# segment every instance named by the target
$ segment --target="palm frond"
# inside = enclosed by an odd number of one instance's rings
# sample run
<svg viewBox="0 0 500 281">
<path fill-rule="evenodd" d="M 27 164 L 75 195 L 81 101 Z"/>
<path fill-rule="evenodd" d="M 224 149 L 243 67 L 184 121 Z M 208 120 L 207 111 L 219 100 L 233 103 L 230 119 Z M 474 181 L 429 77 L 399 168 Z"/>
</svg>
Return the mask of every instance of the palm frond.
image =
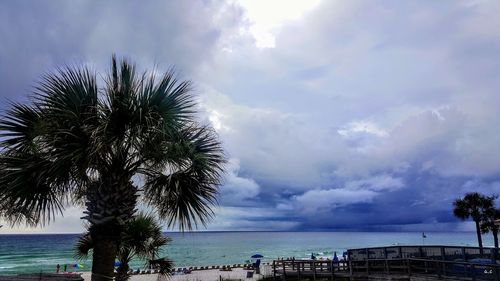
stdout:
<svg viewBox="0 0 500 281">
<path fill-rule="evenodd" d="M 56 215 L 62 214 L 71 186 L 71 179 L 64 173 L 60 173 L 54 170 L 51 162 L 39 155 L 30 153 L 13 151 L 11 152 L 4 152 L 0 157 L 0 203 L 0 207 L 8 220 L 14 224 L 24 221 L 31 225 L 42 224 L 48 223 L 54 219 Z"/>
<path fill-rule="evenodd" d="M 155 165 L 145 168 L 146 181 L 144 187 L 144 195 L 147 202 L 157 208 L 159 215 L 166 220 L 169 227 L 177 224 L 181 230 L 197 228 L 199 223 L 204 226 L 212 218 L 213 214 L 211 207 L 217 203 L 216 197 L 221 179 L 225 157 L 214 131 L 207 127 L 197 127 L 190 125 L 179 133 L 176 140 L 169 148 L 166 159 L 172 168 L 169 174 L 165 174 L 163 171 L 155 170 Z"/>
<path fill-rule="evenodd" d="M 4 149 L 12 150 L 12 149 L 16 150 L 27 151 L 35 149 L 34 139 L 40 134 L 36 131 L 41 129 L 42 123 L 41 121 L 42 117 L 41 109 L 36 107 L 15 103 L 11 105 L 11 109 L 0 119 L 0 137 L 2 140 L 0 144 Z"/>
<path fill-rule="evenodd" d="M 87 259 L 90 252 L 94 247 L 94 243 L 92 238 L 90 234 L 86 233 L 81 235 L 78 239 L 76 243 L 75 250 L 75 258 L 82 260 Z"/>
<path fill-rule="evenodd" d="M 179 81 L 173 69 L 169 69 L 158 81 L 155 74 L 151 73 L 148 78 L 144 74 L 138 97 L 138 103 L 139 109 L 136 116 L 137 120 L 143 122 L 142 125 L 154 125 L 155 129 L 171 129 L 193 118 L 195 111 L 195 106 L 194 97 L 192 94 L 192 84 L 189 80 L 183 81 Z"/>
<path fill-rule="evenodd" d="M 108 76 L 106 82 L 107 85 L 105 89 L 106 102 L 102 104 L 102 125 L 103 136 L 108 143 L 112 143 L 116 141 L 121 141 L 126 137 L 130 128 L 133 127 L 134 120 L 134 116 L 138 107 L 137 102 L 137 94 L 141 86 L 142 79 L 136 75 L 135 66 L 124 59 L 119 62 L 114 55 L 112 58 L 112 67 L 111 72 Z"/>
<path fill-rule="evenodd" d="M 41 83 L 36 87 L 36 91 L 34 97 L 37 105 L 48 111 L 51 115 L 55 115 L 59 118 L 64 117 L 72 121 L 88 123 L 88 118 L 95 118 L 96 110 L 96 106 L 98 103 L 98 92 L 95 74 L 89 69 L 85 67 L 67 67 L 63 68 L 59 68 L 57 72 L 51 74 L 45 75 Z"/>
<path fill-rule="evenodd" d="M 152 260 L 148 263 L 151 265 L 159 268 L 159 273 L 158 280 L 168 280 L 171 275 L 174 265 L 173 261 L 166 257 L 163 258 L 154 260 Z"/>
<path fill-rule="evenodd" d="M 144 259 L 154 259 L 157 255 L 162 247 L 167 245 L 172 240 L 164 236 L 162 232 L 162 227 L 160 223 L 156 221 L 153 215 L 141 212 L 127 223 L 123 239 L 123 248 L 127 248 L 131 250 L 135 256 Z"/>
</svg>

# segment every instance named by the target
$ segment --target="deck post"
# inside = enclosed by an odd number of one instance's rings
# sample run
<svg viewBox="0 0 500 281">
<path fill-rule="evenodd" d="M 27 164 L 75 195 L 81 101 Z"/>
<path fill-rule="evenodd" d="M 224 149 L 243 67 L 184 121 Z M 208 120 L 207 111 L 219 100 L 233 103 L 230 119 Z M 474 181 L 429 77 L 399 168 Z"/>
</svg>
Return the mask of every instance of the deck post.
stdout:
<svg viewBox="0 0 500 281">
<path fill-rule="evenodd" d="M 298 280 L 300 281 L 301 279 L 300 269 L 301 265 L 300 267 L 300 261 L 298 265 L 297 264 L 298 276 Z"/>
<path fill-rule="evenodd" d="M 353 269 L 352 260 L 348 260 L 349 273 L 351 277 L 353 274 Z"/>
<path fill-rule="evenodd" d="M 313 267 L 313 280 L 315 281 L 316 279 L 316 264 L 314 260 L 312 261 Z"/>
<path fill-rule="evenodd" d="M 282 260 L 283 270 L 283 281 L 286 281 L 286 271 L 285 262 L 286 261 Z"/>
<path fill-rule="evenodd" d="M 471 264 L 471 275 L 472 281 L 475 281 L 476 279 L 475 265 L 473 264 Z"/>
<path fill-rule="evenodd" d="M 441 246 L 441 252 L 442 260 L 444 261 L 446 260 L 446 256 L 445 247 L 443 246 Z M 441 264 L 441 268 L 444 276 L 446 276 L 446 264 L 444 262 Z"/>
<path fill-rule="evenodd" d="M 276 262 L 277 261 L 273 260 L 273 280 L 276 281 Z"/>
<path fill-rule="evenodd" d="M 331 266 L 331 281 L 334 281 L 334 264 L 332 259 Z M 339 264 L 339 272 L 340 270 L 340 262 Z"/>
</svg>

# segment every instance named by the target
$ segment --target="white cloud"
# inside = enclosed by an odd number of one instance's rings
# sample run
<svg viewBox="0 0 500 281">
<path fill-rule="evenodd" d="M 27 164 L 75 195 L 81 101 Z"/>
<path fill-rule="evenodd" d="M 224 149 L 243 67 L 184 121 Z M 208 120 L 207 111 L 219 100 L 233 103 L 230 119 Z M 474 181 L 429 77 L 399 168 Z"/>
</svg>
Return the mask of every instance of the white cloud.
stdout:
<svg viewBox="0 0 500 281">
<path fill-rule="evenodd" d="M 239 176 L 240 165 L 238 159 L 231 159 L 227 165 L 226 164 L 227 170 L 226 181 L 220 190 L 221 196 L 221 201 L 226 205 L 230 205 L 232 206 L 241 204 L 247 199 L 251 199 L 257 196 L 260 190 L 260 186 L 252 179 L 246 178 Z"/>
<path fill-rule="evenodd" d="M 384 137 L 388 136 L 388 132 L 386 130 L 382 129 L 376 124 L 372 122 L 368 121 L 353 121 L 348 124 L 343 128 L 338 130 L 339 134 L 345 137 L 349 137 L 354 134 L 359 133 L 365 133 L 374 135 L 380 137 Z"/>
<path fill-rule="evenodd" d="M 343 206 L 355 203 L 364 203 L 371 202 L 373 198 L 378 194 L 371 190 L 356 190 L 342 189 L 315 190 L 311 190 L 293 198 L 294 203 L 299 211 L 306 215 L 316 215 L 319 213 L 323 213 L 328 212 L 340 206 Z"/>
<path fill-rule="evenodd" d="M 368 190 L 380 192 L 381 191 L 393 191 L 398 190 L 404 187 L 405 185 L 402 179 L 393 177 L 387 174 L 379 175 L 364 179 L 351 181 L 347 182 L 345 186 L 346 189 L 355 190 Z"/>
<path fill-rule="evenodd" d="M 288 21 L 292 21 L 297 20 L 304 16 L 305 13 L 318 5 L 320 1 L 318 0 L 275 0 L 271 1 L 261 0 L 239 0 L 238 3 L 243 6 L 246 12 L 246 16 L 250 23 L 250 33 L 254 36 L 256 47 L 261 48 L 275 48 L 275 35 L 284 24 Z"/>
</svg>

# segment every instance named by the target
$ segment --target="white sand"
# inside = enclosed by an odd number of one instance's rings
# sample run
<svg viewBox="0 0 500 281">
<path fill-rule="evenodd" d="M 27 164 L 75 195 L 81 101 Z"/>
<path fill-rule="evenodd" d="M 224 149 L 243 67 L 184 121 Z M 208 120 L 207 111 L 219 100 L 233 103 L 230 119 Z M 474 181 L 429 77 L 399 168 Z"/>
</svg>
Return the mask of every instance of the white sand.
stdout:
<svg viewBox="0 0 500 281">
<path fill-rule="evenodd" d="M 257 280 L 263 277 L 263 275 L 256 275 L 255 273 L 253 278 L 246 278 L 247 270 L 240 268 L 235 268 L 230 271 L 221 271 L 216 269 L 210 270 L 201 270 L 193 271 L 189 274 L 179 275 L 174 275 L 168 280 L 175 281 L 218 281 L 220 276 L 224 278 L 238 279 L 251 281 L 252 280 Z M 134 275 L 128 280 L 133 281 L 157 281 L 158 274 L 144 274 L 140 275 Z M 84 272 L 82 275 L 86 281 L 91 281 L 91 276 L 90 272 Z M 268 268 L 266 266 L 262 266 L 262 273 L 265 274 L 268 272 Z"/>
</svg>

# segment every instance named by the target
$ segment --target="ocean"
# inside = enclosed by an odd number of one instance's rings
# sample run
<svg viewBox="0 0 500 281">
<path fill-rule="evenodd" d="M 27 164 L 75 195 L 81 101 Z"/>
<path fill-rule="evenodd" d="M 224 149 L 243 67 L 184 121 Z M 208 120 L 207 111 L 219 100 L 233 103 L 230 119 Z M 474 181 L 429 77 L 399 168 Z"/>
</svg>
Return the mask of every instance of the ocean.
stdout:
<svg viewBox="0 0 500 281">
<path fill-rule="evenodd" d="M 161 256 L 167 256 L 174 261 L 176 266 L 193 266 L 244 263 L 255 253 L 264 254 L 264 262 L 280 257 L 308 258 L 313 253 L 317 256 L 331 257 L 335 251 L 339 256 L 349 248 L 354 248 L 397 245 L 446 245 L 477 246 L 476 233 L 466 232 L 432 232 L 426 233 L 427 238 L 423 239 L 421 232 L 202 232 L 180 233 L 165 233 L 173 239 L 172 243 L 161 251 Z M 79 263 L 85 266 L 78 271 L 91 271 L 91 260 L 81 261 L 76 260 L 74 256 L 74 244 L 79 234 L 8 235 L 0 235 L 0 274 L 8 274 L 46 272 L 54 272 L 57 264 L 61 265 Z M 134 260 L 130 265 L 135 269 L 144 266 L 144 261 Z M 485 246 L 491 246 L 492 238 L 487 235 L 483 237 Z M 76 271 L 68 265 L 68 269 Z"/>
</svg>

